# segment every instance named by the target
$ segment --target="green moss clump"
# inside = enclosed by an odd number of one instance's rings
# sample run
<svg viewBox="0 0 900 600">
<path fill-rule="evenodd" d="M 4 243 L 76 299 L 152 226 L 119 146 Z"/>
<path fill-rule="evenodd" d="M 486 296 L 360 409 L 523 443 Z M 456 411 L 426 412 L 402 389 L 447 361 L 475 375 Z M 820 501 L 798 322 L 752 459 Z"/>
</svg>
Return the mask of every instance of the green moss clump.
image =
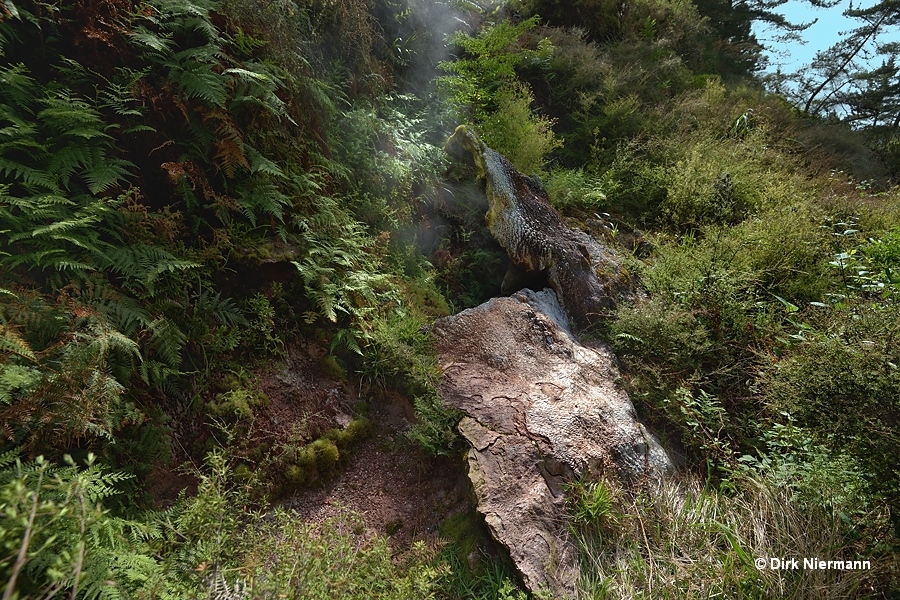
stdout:
<svg viewBox="0 0 900 600">
<path fill-rule="evenodd" d="M 285 479 L 289 488 L 298 488 L 308 483 L 309 472 L 299 465 L 294 465 L 289 465 L 285 471 Z"/>
<path fill-rule="evenodd" d="M 338 448 L 332 440 L 325 438 L 320 438 L 312 443 L 308 448 L 313 454 L 316 467 L 321 476 L 329 476 L 333 468 L 340 460 L 341 456 Z"/>
<path fill-rule="evenodd" d="M 243 463 L 236 466 L 234 473 L 235 479 L 240 482 L 246 482 L 250 481 L 253 477 L 253 473 L 248 465 Z"/>
<path fill-rule="evenodd" d="M 366 418 L 356 418 L 346 428 L 342 429 L 335 428 L 328 432 L 327 437 L 335 443 L 340 448 L 345 449 L 364 439 L 369 436 L 372 430 L 372 424 L 370 420 Z"/>
<path fill-rule="evenodd" d="M 347 370 L 340 359 L 331 354 L 328 354 L 322 359 L 321 364 L 322 367 L 327 374 L 338 379 L 343 380 L 347 380 Z"/>
<path fill-rule="evenodd" d="M 406 282 L 405 289 L 410 305 L 422 312 L 426 316 L 432 318 L 438 318 L 450 315 L 452 311 L 443 295 L 437 288 L 431 279 L 419 278 Z"/>
<path fill-rule="evenodd" d="M 442 521 L 439 527 L 439 532 L 442 537 L 451 541 L 453 545 L 457 550 L 460 558 L 465 561 L 470 553 L 477 548 L 487 544 L 488 538 L 483 523 L 473 511 L 456 513 Z"/>
<path fill-rule="evenodd" d="M 260 443 L 255 445 L 249 450 L 247 457 L 252 461 L 256 463 L 260 463 L 269 451 L 269 444 L 265 442 Z"/>
<path fill-rule="evenodd" d="M 246 420 L 253 417 L 254 409 L 268 406 L 269 400 L 268 396 L 262 392 L 239 388 L 216 395 L 215 399 L 207 403 L 207 412 L 212 416 L 234 421 Z"/>
</svg>

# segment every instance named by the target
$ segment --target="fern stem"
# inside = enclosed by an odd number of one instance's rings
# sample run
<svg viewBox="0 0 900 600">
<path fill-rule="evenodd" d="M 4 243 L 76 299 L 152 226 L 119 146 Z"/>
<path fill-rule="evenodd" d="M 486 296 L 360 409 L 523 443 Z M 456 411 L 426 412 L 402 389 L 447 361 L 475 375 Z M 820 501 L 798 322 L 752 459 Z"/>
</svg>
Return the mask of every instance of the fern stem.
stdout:
<svg viewBox="0 0 900 600">
<path fill-rule="evenodd" d="M 33 496 L 33 501 L 23 539 L 22 544 L 20 548 L 9 580 L 1 600 L 10 600 L 14 592 L 17 579 L 19 573 L 25 564 L 29 545 L 31 540 L 34 522 L 36 517 L 39 500 L 39 495 L 44 473 L 43 465 L 40 470 L 37 484 Z"/>
<path fill-rule="evenodd" d="M 70 596 L 71 600 L 76 600 L 78 589 L 85 553 L 85 537 L 86 521 L 87 519 L 84 496 L 80 489 L 78 495 L 79 504 L 81 511 L 81 518 L 80 527 L 81 539 L 79 543 L 79 553 L 75 568 L 73 579 L 73 584 L 72 591 Z"/>
</svg>

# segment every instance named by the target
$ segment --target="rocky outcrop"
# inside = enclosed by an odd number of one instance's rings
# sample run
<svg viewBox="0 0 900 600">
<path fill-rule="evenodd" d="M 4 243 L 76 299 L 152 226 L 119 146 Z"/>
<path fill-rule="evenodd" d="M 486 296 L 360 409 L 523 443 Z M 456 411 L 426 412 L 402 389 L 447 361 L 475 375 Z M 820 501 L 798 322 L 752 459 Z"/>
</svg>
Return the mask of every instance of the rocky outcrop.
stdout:
<svg viewBox="0 0 900 600">
<path fill-rule="evenodd" d="M 673 466 L 665 451 L 636 418 L 631 401 L 616 383 L 617 373 L 613 355 L 605 345 L 582 346 L 567 327 L 567 319 L 552 289 L 537 293 L 525 289 L 509 298 L 495 298 L 477 307 L 435 322 L 431 329 L 444 373 L 442 392 L 445 403 L 466 413 L 458 428 L 470 445 L 467 461 L 479 508 L 495 538 L 506 546 L 526 585 L 533 591 L 546 587 L 558 598 L 573 594 L 577 573 L 575 550 L 564 523 L 564 487 L 577 476 L 608 476 L 632 483 L 673 471 Z"/>
<path fill-rule="evenodd" d="M 549 202 L 549 198 L 539 179 L 520 174 L 505 157 L 487 146 L 465 125 L 458 127 L 445 146 L 449 155 L 484 184 L 489 204 L 485 222 L 493 236 L 505 250 L 516 267 L 528 272 L 545 272 L 551 286 L 557 293 L 570 318 L 580 326 L 588 325 L 614 308 L 617 298 L 632 293 L 632 282 L 614 252 L 596 242 L 584 232 L 570 229 Z"/>
</svg>

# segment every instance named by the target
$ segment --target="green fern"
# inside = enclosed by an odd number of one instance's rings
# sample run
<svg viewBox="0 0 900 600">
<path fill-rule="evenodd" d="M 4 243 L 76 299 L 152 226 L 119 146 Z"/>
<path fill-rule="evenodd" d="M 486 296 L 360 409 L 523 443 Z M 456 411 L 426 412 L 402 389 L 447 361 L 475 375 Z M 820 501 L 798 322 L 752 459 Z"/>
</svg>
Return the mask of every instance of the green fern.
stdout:
<svg viewBox="0 0 900 600">
<path fill-rule="evenodd" d="M 85 181 L 87 182 L 89 191 L 93 194 L 98 194 L 108 191 L 130 176 L 129 168 L 134 166 L 131 162 L 120 159 L 106 158 L 101 152 L 95 152 L 96 162 L 89 171 L 88 169 L 84 174 Z"/>
<path fill-rule="evenodd" d="M 221 75 L 215 72 L 207 62 L 194 62 L 198 57 L 190 54 L 185 57 L 183 62 L 169 62 L 170 72 L 170 77 L 189 100 L 193 98 L 202 100 L 211 106 L 220 107 L 224 106 L 227 98 L 226 81 Z"/>
<path fill-rule="evenodd" d="M 168 366 L 177 368 L 181 363 L 181 352 L 187 338 L 176 325 L 164 317 L 160 317 L 154 321 L 148 326 L 151 333 L 151 343 L 155 348 L 158 354 Z"/>
<path fill-rule="evenodd" d="M 367 315 L 379 305 L 390 301 L 389 278 L 372 259 L 367 247 L 368 243 L 359 223 L 346 216 L 342 219 L 338 216 L 339 212 L 335 210 L 321 212 L 299 223 L 309 245 L 303 260 L 293 262 L 303 280 L 309 298 L 317 309 L 304 314 L 308 323 L 320 317 L 336 323 L 341 313 L 357 323 L 364 323 Z"/>
<path fill-rule="evenodd" d="M 177 258 L 166 250 L 155 246 L 140 243 L 124 246 L 110 246 L 103 255 L 103 259 L 98 261 L 98 267 L 118 273 L 124 280 L 126 286 L 136 291 L 144 291 L 151 297 L 155 295 L 157 291 L 156 283 L 162 275 L 196 268 L 201 266 L 197 263 Z"/>
<path fill-rule="evenodd" d="M 170 37 L 165 37 L 149 30 L 143 26 L 138 26 L 130 35 L 132 41 L 137 44 L 163 54 L 167 53 L 171 50 L 173 43 Z"/>
<path fill-rule="evenodd" d="M 130 336 L 135 336 L 143 329 L 148 329 L 153 319 L 149 312 L 131 298 L 122 293 L 104 280 L 96 278 L 87 280 L 83 285 L 73 289 L 73 294 L 83 306 L 97 312 L 110 322 L 113 326 L 124 334 Z"/>
<path fill-rule="evenodd" d="M 7 324 L 0 325 L 0 354 L 6 353 L 16 355 L 30 360 L 35 361 L 36 357 L 29 345 L 14 328 Z"/>
<path fill-rule="evenodd" d="M 252 226 L 256 226 L 258 219 L 263 216 L 271 216 L 279 222 L 283 221 L 285 209 L 290 206 L 290 198 L 281 192 L 275 184 L 260 177 L 256 177 L 245 181 L 236 189 L 238 202 L 243 213 Z"/>
<path fill-rule="evenodd" d="M 12 364 L 0 364 L 0 404 L 10 405 L 20 397 L 32 393 L 41 381 L 41 373 L 36 368 Z"/>
<path fill-rule="evenodd" d="M 284 178 L 284 173 L 276 164 L 265 157 L 255 149 L 247 145 L 245 148 L 249 161 L 249 165 L 251 173 L 256 174 L 264 174 L 279 178 Z"/>
<path fill-rule="evenodd" d="M 0 568 L 10 575 L 7 584 L 9 593 L 17 590 L 21 575 L 25 574 L 31 582 L 43 586 L 39 595 L 50 597 L 65 594 L 72 597 L 99 598 L 129 597 L 151 581 L 164 581 L 164 576 L 145 539 L 146 523 L 111 516 L 103 506 L 106 501 L 120 493 L 118 487 L 132 476 L 118 472 L 109 472 L 97 465 L 90 454 L 85 468 L 78 468 L 68 455 L 63 465 L 54 465 L 41 458 L 25 464 L 12 451 L 0 456 L 0 528 L 4 533 L 0 546 Z M 12 561 L 19 548 L 27 548 L 24 561 Z"/>
</svg>

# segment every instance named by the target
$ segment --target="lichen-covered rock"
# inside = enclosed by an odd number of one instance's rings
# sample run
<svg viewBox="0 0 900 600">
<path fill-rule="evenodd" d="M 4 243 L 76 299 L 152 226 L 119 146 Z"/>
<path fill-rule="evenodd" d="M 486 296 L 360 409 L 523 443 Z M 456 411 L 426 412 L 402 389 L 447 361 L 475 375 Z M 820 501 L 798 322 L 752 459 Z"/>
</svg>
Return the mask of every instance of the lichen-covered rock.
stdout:
<svg viewBox="0 0 900 600">
<path fill-rule="evenodd" d="M 550 284 L 557 293 L 570 318 L 580 326 L 588 325 L 614 308 L 617 298 L 632 293 L 632 282 L 616 255 L 584 233 L 568 228 L 549 202 L 549 198 L 539 179 L 520 174 L 504 156 L 485 145 L 469 128 L 463 125 L 458 127 L 444 148 L 452 158 L 474 169 L 476 178 L 484 182 L 489 203 L 486 219 L 488 228 L 516 266 L 527 271 L 546 272 Z"/>
<path fill-rule="evenodd" d="M 495 538 L 506 546 L 526 585 L 534 591 L 547 587 L 558 599 L 573 594 L 578 572 L 574 546 L 564 523 L 564 486 L 578 476 L 606 476 L 633 483 L 672 472 L 672 462 L 653 436 L 638 422 L 630 399 L 616 383 L 617 375 L 613 356 L 605 345 L 585 346 L 576 340 L 552 289 L 536 293 L 524 290 L 510 297 L 493 299 L 477 307 L 436 321 L 431 328 L 444 374 L 441 393 L 446 403 L 466 413 L 458 428 L 471 446 L 468 456 L 469 470 L 479 508 Z"/>
</svg>

